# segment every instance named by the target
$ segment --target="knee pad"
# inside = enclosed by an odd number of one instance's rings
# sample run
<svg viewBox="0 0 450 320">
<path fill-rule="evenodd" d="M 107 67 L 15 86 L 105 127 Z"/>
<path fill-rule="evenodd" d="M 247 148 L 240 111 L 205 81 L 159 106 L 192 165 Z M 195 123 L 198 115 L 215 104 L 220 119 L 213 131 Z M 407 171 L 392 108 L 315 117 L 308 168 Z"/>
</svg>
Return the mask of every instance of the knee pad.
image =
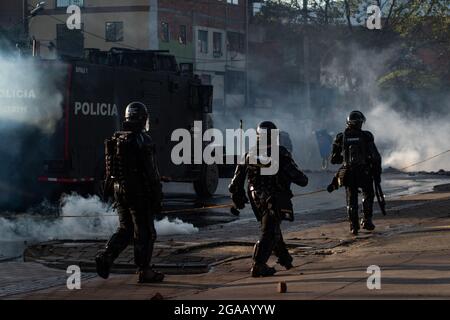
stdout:
<svg viewBox="0 0 450 320">
<path fill-rule="evenodd" d="M 349 219 L 352 219 L 356 217 L 357 219 L 358 215 L 358 207 L 356 206 L 347 206 L 347 211 Z"/>
<path fill-rule="evenodd" d="M 255 245 L 254 246 L 253 255 L 252 257 L 254 261 L 259 253 L 260 249 L 260 241 L 257 241 Z"/>
</svg>

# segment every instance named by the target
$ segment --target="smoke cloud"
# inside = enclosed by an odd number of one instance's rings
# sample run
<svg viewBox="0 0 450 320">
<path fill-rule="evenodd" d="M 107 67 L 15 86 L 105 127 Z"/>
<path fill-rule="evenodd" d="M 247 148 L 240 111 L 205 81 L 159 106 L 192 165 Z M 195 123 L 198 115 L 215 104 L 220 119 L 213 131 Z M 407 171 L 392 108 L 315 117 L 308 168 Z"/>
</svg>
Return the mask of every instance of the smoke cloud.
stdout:
<svg viewBox="0 0 450 320">
<path fill-rule="evenodd" d="M 55 239 L 106 239 L 118 228 L 118 218 L 114 209 L 102 202 L 97 196 L 85 197 L 75 194 L 63 196 L 61 200 L 61 207 L 58 208 L 53 205 L 46 203 L 39 207 L 35 215 L 31 210 L 28 214 L 18 216 L 12 219 L 0 218 L 0 241 L 15 241 L 19 240 L 38 241 L 43 241 Z M 166 217 L 161 220 L 155 221 L 155 225 L 158 235 L 189 234 L 198 232 L 198 228 L 179 219 L 170 220 Z M 43 215 L 41 211 L 50 212 L 58 212 L 60 208 L 61 216 L 58 218 Z"/>
<path fill-rule="evenodd" d="M 45 159 L 51 159 L 50 154 L 54 151 L 58 138 L 63 136 L 56 131 L 61 126 L 63 94 L 61 88 L 65 88 L 64 83 L 66 73 L 61 64 L 52 66 L 44 62 L 36 63 L 32 58 L 8 57 L 0 53 L 0 137 L 2 141 L 0 148 L 0 160 L 2 164 L 0 168 L 0 208 L 14 210 L 23 207 L 25 203 L 32 201 L 38 188 L 37 183 L 37 177 L 43 172 Z"/>
<path fill-rule="evenodd" d="M 302 168 L 316 170 L 321 168 L 321 160 L 317 141 L 314 132 L 323 129 L 334 135 L 344 130 L 346 118 L 352 110 L 360 110 L 366 115 L 367 121 L 364 128 L 374 134 L 376 143 L 383 157 L 383 167 L 393 166 L 400 169 L 450 149 L 450 92 L 441 88 L 419 88 L 400 86 L 394 84 L 382 85 L 380 79 L 392 70 L 392 66 L 397 66 L 399 57 L 404 57 L 403 46 L 399 43 L 394 43 L 384 48 L 370 49 L 349 40 L 335 46 L 321 66 L 319 82 L 311 79 L 311 106 L 308 110 L 305 104 L 305 92 L 299 87 L 296 94 L 292 94 L 293 90 L 280 88 L 275 79 L 268 85 L 264 85 L 267 81 L 263 77 L 260 69 L 250 74 L 251 82 L 263 84 L 262 88 L 253 89 L 264 93 L 270 102 L 268 108 L 248 109 L 231 109 L 225 113 L 219 111 L 213 114 L 214 125 L 223 130 L 227 128 L 238 128 L 240 119 L 244 119 L 244 128 L 256 126 L 260 121 L 269 120 L 275 122 L 279 129 L 288 132 L 293 144 L 293 155 Z M 407 171 L 436 171 L 440 169 L 450 170 L 450 155 L 448 154 L 411 168 Z M 279 74 L 282 70 L 279 63 L 264 66 L 268 74 Z M 312 52 L 311 57 L 320 56 L 322 52 Z"/>
<path fill-rule="evenodd" d="M 54 133 L 57 123 L 62 117 L 63 112 L 62 105 L 63 97 L 60 91 L 58 91 L 63 83 L 65 73 L 63 69 L 59 72 L 49 72 L 49 66 L 44 63 L 37 64 L 30 58 L 8 58 L 0 56 L 0 120 L 4 123 L 3 128 L 7 125 L 19 129 L 22 127 L 30 127 L 39 129 L 43 134 L 50 134 Z"/>
</svg>

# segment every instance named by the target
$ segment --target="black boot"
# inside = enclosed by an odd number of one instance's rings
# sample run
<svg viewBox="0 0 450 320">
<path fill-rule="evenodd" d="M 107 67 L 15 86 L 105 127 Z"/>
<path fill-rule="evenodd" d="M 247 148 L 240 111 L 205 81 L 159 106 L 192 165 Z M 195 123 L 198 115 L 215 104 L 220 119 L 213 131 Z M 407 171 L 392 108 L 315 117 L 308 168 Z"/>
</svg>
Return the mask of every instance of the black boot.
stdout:
<svg viewBox="0 0 450 320">
<path fill-rule="evenodd" d="M 163 281 L 165 276 L 164 275 L 164 274 L 153 270 L 150 268 L 145 268 L 145 269 L 138 271 L 138 283 L 158 283 Z"/>
<path fill-rule="evenodd" d="M 253 268 L 252 266 L 251 273 L 252 277 L 263 277 L 272 276 L 276 273 L 276 269 L 272 267 L 270 267 L 266 264 L 254 263 Z"/>
<path fill-rule="evenodd" d="M 357 236 L 360 228 L 359 224 L 358 217 L 353 217 L 350 221 L 350 231 L 353 235 Z"/>
<path fill-rule="evenodd" d="M 109 277 L 111 268 L 114 260 L 111 254 L 110 254 L 105 251 L 98 253 L 95 258 L 96 265 L 96 269 L 97 273 L 101 278 L 106 279 Z"/>
<path fill-rule="evenodd" d="M 289 256 L 281 258 L 278 259 L 277 263 L 284 267 L 287 270 L 289 270 L 293 268 L 294 267 L 292 263 L 293 259 L 290 255 Z"/>
<path fill-rule="evenodd" d="M 348 217 L 350 224 L 350 232 L 354 235 L 358 235 L 359 229 L 360 228 L 359 223 L 358 206 L 348 206 L 347 209 Z"/>
<path fill-rule="evenodd" d="M 375 226 L 372 221 L 372 218 L 363 218 L 361 221 L 361 227 L 366 230 L 371 231 L 373 231 L 375 228 Z"/>
</svg>

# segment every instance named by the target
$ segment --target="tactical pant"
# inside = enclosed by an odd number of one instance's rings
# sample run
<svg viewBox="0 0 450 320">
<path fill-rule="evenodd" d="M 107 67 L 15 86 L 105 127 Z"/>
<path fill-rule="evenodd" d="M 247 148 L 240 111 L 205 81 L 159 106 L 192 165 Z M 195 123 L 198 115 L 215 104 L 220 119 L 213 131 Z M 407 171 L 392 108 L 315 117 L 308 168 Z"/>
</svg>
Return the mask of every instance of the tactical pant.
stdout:
<svg viewBox="0 0 450 320">
<path fill-rule="evenodd" d="M 119 255 L 130 243 L 133 238 L 134 241 L 134 260 L 137 267 L 141 270 L 149 268 L 151 261 L 153 251 L 154 243 L 156 239 L 156 231 L 154 225 L 154 217 L 150 209 L 150 203 L 144 199 L 139 199 L 129 204 L 124 201 L 117 201 L 117 207 L 120 225 L 107 244 L 105 253 L 111 256 L 114 261 Z"/>
<path fill-rule="evenodd" d="M 259 240 L 256 244 L 253 259 L 256 264 L 266 264 L 272 253 L 272 252 L 278 257 L 278 261 L 282 266 L 288 265 L 292 262 L 292 258 L 288 251 L 281 232 L 281 219 L 279 214 L 277 214 L 275 210 L 267 208 L 265 205 L 256 201 L 254 209 L 258 211 L 254 214 L 261 218 L 261 235 Z"/>
<path fill-rule="evenodd" d="M 371 219 L 373 215 L 374 191 L 373 183 L 367 183 L 360 187 L 356 185 L 346 187 L 347 211 L 350 222 L 354 223 L 358 223 L 359 218 L 358 211 L 359 208 L 358 203 L 358 196 L 359 188 L 363 189 L 362 190 L 363 198 L 362 202 L 363 208 L 363 215 L 364 219 Z"/>
</svg>

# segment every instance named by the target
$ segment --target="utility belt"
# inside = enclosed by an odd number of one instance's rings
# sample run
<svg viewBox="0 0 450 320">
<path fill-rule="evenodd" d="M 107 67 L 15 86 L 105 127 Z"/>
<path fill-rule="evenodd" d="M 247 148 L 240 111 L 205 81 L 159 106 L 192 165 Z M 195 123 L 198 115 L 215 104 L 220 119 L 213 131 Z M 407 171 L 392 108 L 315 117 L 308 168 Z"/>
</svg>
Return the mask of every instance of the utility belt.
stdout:
<svg viewBox="0 0 450 320">
<path fill-rule="evenodd" d="M 251 188 L 250 193 L 251 199 L 250 199 L 256 218 L 260 222 L 264 214 L 272 214 L 277 216 L 281 220 L 294 221 L 294 216 L 293 205 L 291 200 L 293 196 L 290 191 L 284 192 L 278 192 L 269 194 L 265 194 L 257 191 Z"/>
<path fill-rule="evenodd" d="M 141 201 L 150 201 L 151 197 L 150 198 L 151 195 L 149 191 L 136 188 L 130 189 L 132 188 L 127 188 L 122 184 L 118 182 L 114 182 L 113 187 L 115 200 L 123 203 L 127 203 L 129 204 L 133 202 L 138 200 Z"/>
<path fill-rule="evenodd" d="M 363 183 L 363 182 L 372 178 L 372 175 L 370 167 L 366 165 L 357 165 L 359 166 L 346 165 L 344 164 L 338 171 L 337 175 L 336 175 L 338 182 L 339 187 L 344 187 L 353 185 L 358 182 Z"/>
</svg>

